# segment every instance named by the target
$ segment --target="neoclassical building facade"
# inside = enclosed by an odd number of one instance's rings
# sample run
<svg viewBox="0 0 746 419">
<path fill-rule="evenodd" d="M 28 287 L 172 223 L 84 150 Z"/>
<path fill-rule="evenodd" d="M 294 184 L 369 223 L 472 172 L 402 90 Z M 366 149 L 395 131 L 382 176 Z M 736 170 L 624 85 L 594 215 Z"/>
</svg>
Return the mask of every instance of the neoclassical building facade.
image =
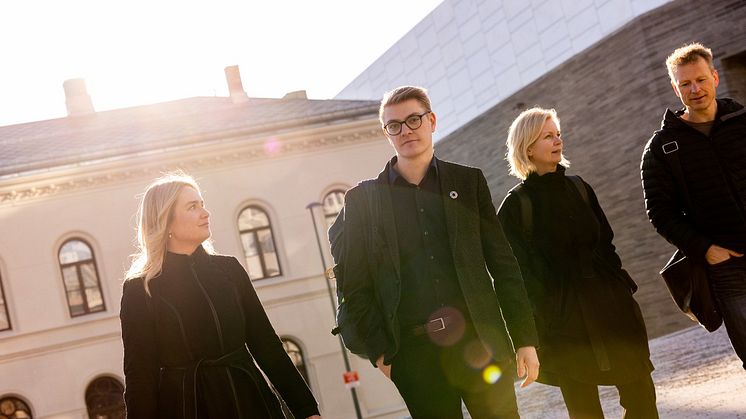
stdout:
<svg viewBox="0 0 746 419">
<path fill-rule="evenodd" d="M 249 273 L 275 329 L 318 400 L 325 418 L 354 418 L 352 398 L 342 379 L 345 369 L 338 340 L 330 334 L 334 319 L 315 230 L 324 235 L 326 224 L 340 209 L 345 189 L 376 172 L 392 153 L 377 121 L 377 101 L 309 100 L 297 92 L 282 99 L 251 99 L 244 94 L 236 69 L 227 69 L 231 97 L 203 97 L 105 112 L 94 112 L 82 81 L 66 82 L 68 117 L 0 128 L 0 311 L 0 416 L 20 418 L 122 418 L 122 349 L 118 314 L 122 280 L 135 246 L 135 215 L 139 194 L 160 173 L 180 169 L 194 176 L 200 184 L 209 211 L 215 248 L 221 253 L 237 256 Z M 364 418 L 390 418 L 406 416 L 406 409 L 394 387 L 365 360 L 352 358 L 352 368 L 359 371 L 362 385 L 356 389 Z M 308 205 L 319 208 L 315 226 Z"/>
</svg>

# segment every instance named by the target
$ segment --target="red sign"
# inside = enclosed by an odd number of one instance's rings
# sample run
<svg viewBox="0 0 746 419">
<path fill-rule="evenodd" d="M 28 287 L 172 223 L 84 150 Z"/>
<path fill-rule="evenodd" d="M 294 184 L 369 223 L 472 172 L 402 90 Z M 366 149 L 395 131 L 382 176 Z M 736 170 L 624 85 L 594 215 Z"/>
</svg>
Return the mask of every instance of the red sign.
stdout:
<svg viewBox="0 0 746 419">
<path fill-rule="evenodd" d="M 343 373 L 343 378 L 346 388 L 351 389 L 349 388 L 358 387 L 360 384 L 358 373 L 357 371 L 351 371 Z"/>
</svg>

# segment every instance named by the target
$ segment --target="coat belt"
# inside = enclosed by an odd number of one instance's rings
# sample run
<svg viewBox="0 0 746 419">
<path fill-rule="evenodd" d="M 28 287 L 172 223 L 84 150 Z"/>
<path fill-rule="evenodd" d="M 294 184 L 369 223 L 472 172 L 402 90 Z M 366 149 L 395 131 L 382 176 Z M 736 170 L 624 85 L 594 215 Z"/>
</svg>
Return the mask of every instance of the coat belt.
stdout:
<svg viewBox="0 0 746 419">
<path fill-rule="evenodd" d="M 247 365 L 253 364 L 253 359 L 244 345 L 231 352 L 216 358 L 211 358 L 203 357 L 196 361 L 189 364 L 174 366 L 169 366 L 163 367 L 164 371 L 178 371 L 184 373 L 183 381 L 182 396 L 184 410 L 183 415 L 184 418 L 190 417 L 197 418 L 197 384 L 199 379 L 198 375 L 204 368 L 217 367 L 229 367 L 239 369 L 245 371 L 249 376 L 253 376 Z M 187 410 L 187 406 L 192 406 L 194 411 L 188 414 Z"/>
</svg>

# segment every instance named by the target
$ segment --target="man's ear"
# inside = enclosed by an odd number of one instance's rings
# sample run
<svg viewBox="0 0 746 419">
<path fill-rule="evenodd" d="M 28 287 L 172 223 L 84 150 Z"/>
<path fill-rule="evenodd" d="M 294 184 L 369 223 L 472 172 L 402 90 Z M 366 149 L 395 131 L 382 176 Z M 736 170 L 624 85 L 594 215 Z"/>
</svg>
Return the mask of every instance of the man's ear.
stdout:
<svg viewBox="0 0 746 419">
<path fill-rule="evenodd" d="M 435 113 L 431 111 L 429 114 L 430 120 L 431 122 L 432 132 L 435 132 L 436 127 L 437 123 L 437 118 Z"/>
<path fill-rule="evenodd" d="M 715 87 L 718 87 L 719 83 L 719 76 L 717 70 L 713 70 L 713 74 L 714 82 Z"/>
<path fill-rule="evenodd" d="M 676 95 L 676 96 L 680 98 L 680 93 L 677 87 L 677 86 L 674 81 L 671 81 L 670 83 L 672 88 L 674 91 Z"/>
</svg>

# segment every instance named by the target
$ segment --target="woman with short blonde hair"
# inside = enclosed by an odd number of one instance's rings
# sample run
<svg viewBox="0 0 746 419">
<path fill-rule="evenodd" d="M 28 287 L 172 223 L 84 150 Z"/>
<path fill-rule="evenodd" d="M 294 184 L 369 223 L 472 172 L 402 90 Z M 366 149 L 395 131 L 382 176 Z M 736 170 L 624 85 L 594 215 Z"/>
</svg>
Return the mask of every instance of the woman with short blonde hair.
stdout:
<svg viewBox="0 0 746 419">
<path fill-rule="evenodd" d="M 300 418 L 319 418 L 317 403 L 286 352 L 268 319 L 245 270 L 235 257 L 215 254 L 210 243 L 210 213 L 206 210 L 200 189 L 195 180 L 181 172 L 160 177 L 146 189 L 140 204 L 137 234 L 139 249 L 124 281 L 120 315 L 124 350 L 125 402 L 128 418 L 146 419 L 163 418 L 285 418 L 279 402 L 257 366 L 263 371 L 281 395 L 294 416 Z"/>
<path fill-rule="evenodd" d="M 538 353 L 541 366 L 538 382 L 560 387 L 570 418 L 603 418 L 597 385 L 616 385 L 620 394 L 620 402 L 629 418 L 657 418 L 655 390 L 650 374 L 653 368 L 650 361 L 646 329 L 637 303 L 632 295 L 638 287 L 624 269 L 612 243 L 613 232 L 592 188 L 579 177 L 564 174 L 570 163 L 563 154 L 564 141 L 560 131 L 560 122 L 555 110 L 536 107 L 522 112 L 510 126 L 507 141 L 510 173 L 522 180 L 506 197 L 498 211 L 498 217 L 521 269 L 534 312 L 539 339 Z"/>
<path fill-rule="evenodd" d="M 536 169 L 528 154 L 528 149 L 538 140 L 545 122 L 550 119 L 553 121 L 559 131 L 560 123 L 555 110 L 535 107 L 524 111 L 514 120 L 509 129 L 507 141 L 507 157 L 510 167 L 510 174 L 520 179 L 525 180 L 531 172 L 535 172 Z M 562 154 L 559 164 L 566 168 L 570 168 L 570 163 Z"/>
</svg>

